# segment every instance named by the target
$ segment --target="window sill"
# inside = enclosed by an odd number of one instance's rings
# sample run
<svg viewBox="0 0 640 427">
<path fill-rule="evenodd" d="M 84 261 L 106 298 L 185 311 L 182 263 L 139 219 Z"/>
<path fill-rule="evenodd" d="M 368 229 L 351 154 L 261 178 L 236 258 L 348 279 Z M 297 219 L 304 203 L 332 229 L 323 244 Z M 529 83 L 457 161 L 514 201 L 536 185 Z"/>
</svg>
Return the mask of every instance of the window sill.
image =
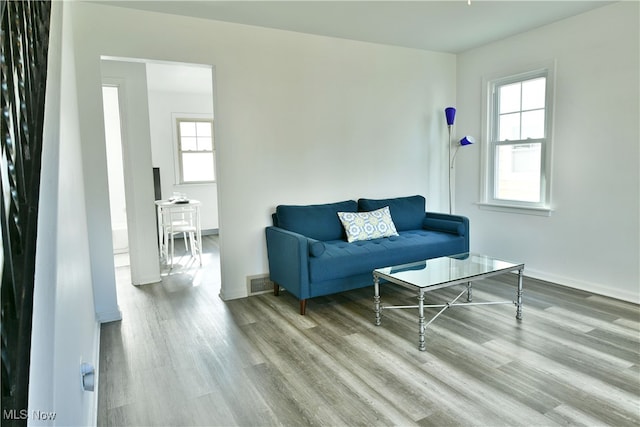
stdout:
<svg viewBox="0 0 640 427">
<path fill-rule="evenodd" d="M 548 207 L 529 207 L 512 205 L 492 203 L 482 202 L 478 202 L 477 204 L 480 209 L 501 212 L 523 214 L 539 216 L 551 216 L 552 209 Z"/>
<path fill-rule="evenodd" d="M 174 186 L 179 187 L 184 187 L 203 186 L 212 185 L 216 184 L 216 181 L 204 181 L 200 182 L 187 182 L 174 184 Z"/>
</svg>

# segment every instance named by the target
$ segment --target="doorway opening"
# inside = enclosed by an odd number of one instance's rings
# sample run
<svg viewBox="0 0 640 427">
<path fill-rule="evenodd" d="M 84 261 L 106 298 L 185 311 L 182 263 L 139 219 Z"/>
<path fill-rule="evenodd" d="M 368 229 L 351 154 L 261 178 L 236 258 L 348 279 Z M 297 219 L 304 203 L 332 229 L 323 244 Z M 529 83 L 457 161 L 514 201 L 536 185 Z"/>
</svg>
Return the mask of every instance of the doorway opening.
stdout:
<svg viewBox="0 0 640 427">
<path fill-rule="evenodd" d="M 113 242 L 117 291 L 119 295 L 121 285 L 161 283 L 164 287 L 172 289 L 198 286 L 210 281 L 202 277 L 219 277 L 220 263 L 218 243 L 218 190 L 215 175 L 193 181 L 184 178 L 180 154 L 207 151 L 207 161 L 212 161 L 211 170 L 215 171 L 214 113 L 213 91 L 214 71 L 212 66 L 125 58 L 101 57 L 105 119 L 105 132 Z M 176 194 L 193 201 L 199 201 L 203 247 L 202 267 L 193 261 L 182 244 L 176 245 L 176 258 L 169 269 L 159 253 L 160 227 L 154 201 L 173 199 Z M 198 124 L 209 121 L 212 129 L 202 146 L 196 150 L 184 141 L 191 142 L 181 125 L 186 119 Z M 220 289 L 221 284 L 218 278 L 213 285 Z M 189 167 L 201 168 L 201 164 Z"/>
<path fill-rule="evenodd" d="M 114 262 L 116 268 L 130 265 L 125 192 L 123 158 L 122 135 L 119 98 L 119 87 L 115 85 L 103 85 L 102 89 L 105 131 L 110 207 Z"/>
</svg>

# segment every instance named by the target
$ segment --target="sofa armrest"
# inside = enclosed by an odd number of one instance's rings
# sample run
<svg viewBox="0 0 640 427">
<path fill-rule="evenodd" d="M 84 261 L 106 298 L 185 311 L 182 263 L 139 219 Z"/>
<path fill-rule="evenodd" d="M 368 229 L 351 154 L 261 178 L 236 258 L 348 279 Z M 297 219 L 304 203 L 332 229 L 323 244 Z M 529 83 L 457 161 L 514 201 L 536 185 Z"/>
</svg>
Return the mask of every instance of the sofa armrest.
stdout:
<svg viewBox="0 0 640 427">
<path fill-rule="evenodd" d="M 288 291 L 300 299 L 305 299 L 309 297 L 309 278 L 308 269 L 309 247 L 309 240 L 306 236 L 277 227 L 273 226 L 266 227 L 266 236 L 270 279 L 275 283 L 283 287 Z"/>
<path fill-rule="evenodd" d="M 423 228 L 427 230 L 431 230 L 455 234 L 465 238 L 466 244 L 465 242 L 466 251 L 469 251 L 469 221 L 467 217 L 433 212 L 426 212 L 423 222 Z"/>
</svg>

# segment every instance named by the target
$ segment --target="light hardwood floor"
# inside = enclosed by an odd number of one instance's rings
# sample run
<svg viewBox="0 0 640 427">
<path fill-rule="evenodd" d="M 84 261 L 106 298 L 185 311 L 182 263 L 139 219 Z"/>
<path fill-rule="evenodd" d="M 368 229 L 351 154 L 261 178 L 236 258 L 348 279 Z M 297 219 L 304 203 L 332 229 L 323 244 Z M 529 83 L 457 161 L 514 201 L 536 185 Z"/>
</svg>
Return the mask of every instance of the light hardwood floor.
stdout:
<svg viewBox="0 0 640 427">
<path fill-rule="evenodd" d="M 101 331 L 98 422 L 99 426 L 180 425 L 263 426 L 477 425 L 481 426 L 640 425 L 640 308 L 636 305 L 525 278 L 523 320 L 518 322 L 512 305 L 449 309 L 426 330 L 427 352 L 417 351 L 417 319 L 414 310 L 385 311 L 381 327 L 373 326 L 372 287 L 308 301 L 307 316 L 299 316 L 297 300 L 283 291 L 279 297 L 268 294 L 225 302 L 218 297 L 220 282 L 216 237 L 205 237 L 205 268 L 181 265 L 158 284 L 136 287 L 120 284 L 117 291 L 124 320 L 103 325 Z M 516 277 L 507 275 L 478 282 L 474 287 L 474 301 L 514 298 Z M 391 285 L 382 285 L 383 303 L 415 304 L 415 297 L 410 291 Z M 426 294 L 429 302 L 444 301 L 456 292 L 452 289 Z M 118 275 L 126 281 L 128 268 L 118 268 Z"/>
</svg>

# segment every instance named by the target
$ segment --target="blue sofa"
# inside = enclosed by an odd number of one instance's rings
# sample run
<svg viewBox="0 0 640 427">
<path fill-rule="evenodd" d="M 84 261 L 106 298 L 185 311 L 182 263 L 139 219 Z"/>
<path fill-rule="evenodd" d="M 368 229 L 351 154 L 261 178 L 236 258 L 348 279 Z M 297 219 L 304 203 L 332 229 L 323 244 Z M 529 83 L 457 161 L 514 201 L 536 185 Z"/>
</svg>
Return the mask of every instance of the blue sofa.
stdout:
<svg viewBox="0 0 640 427">
<path fill-rule="evenodd" d="M 274 292 L 277 296 L 281 286 L 300 300 L 300 314 L 305 315 L 307 299 L 331 294 L 372 285 L 372 271 L 377 268 L 407 263 L 469 251 L 469 222 L 466 217 L 439 213 L 425 212 L 425 197 L 418 195 L 388 199 L 359 199 L 326 204 L 301 206 L 279 205 L 273 215 L 273 226 L 266 227 L 266 237 L 270 277 L 274 284 Z M 348 243 L 343 225 L 338 216 L 337 212 L 370 212 L 388 206 L 397 235 Z"/>
</svg>

